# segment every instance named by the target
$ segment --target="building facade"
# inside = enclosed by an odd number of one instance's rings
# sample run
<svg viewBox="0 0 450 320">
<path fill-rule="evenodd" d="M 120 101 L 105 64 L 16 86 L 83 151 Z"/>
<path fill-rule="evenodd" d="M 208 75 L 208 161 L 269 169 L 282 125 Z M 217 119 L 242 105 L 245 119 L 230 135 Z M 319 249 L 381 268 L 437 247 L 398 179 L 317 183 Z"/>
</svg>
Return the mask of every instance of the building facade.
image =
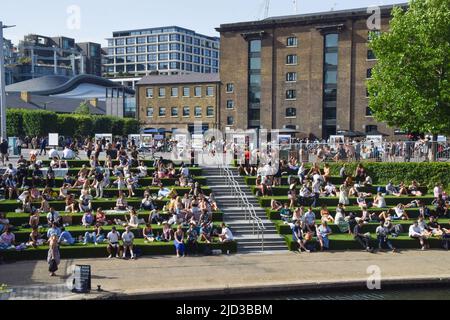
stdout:
<svg viewBox="0 0 450 320">
<path fill-rule="evenodd" d="M 379 131 L 388 134 L 393 134 L 395 130 L 375 121 L 368 108 L 367 81 L 370 81 L 371 70 L 376 63 L 376 58 L 368 47 L 372 32 L 388 30 L 392 6 L 382 6 L 380 15 L 379 28 L 369 30 L 368 19 L 373 13 L 367 13 L 367 8 L 341 11 L 271 18 L 261 21 L 221 25 L 217 30 L 221 33 L 221 63 L 220 70 L 222 83 L 220 113 L 220 126 L 222 130 L 227 128 L 236 129 L 258 128 L 271 129 L 292 129 L 321 138 L 326 138 L 342 130 L 365 132 Z"/>
<path fill-rule="evenodd" d="M 14 82 L 14 65 L 16 61 L 16 58 L 17 54 L 13 44 L 10 40 L 4 39 L 3 40 L 3 52 L 4 56 L 5 74 L 5 79 L 6 85 L 8 85 Z"/>
<path fill-rule="evenodd" d="M 114 32 L 113 37 L 108 39 L 108 46 L 106 52 L 104 70 L 106 78 L 120 78 L 125 77 L 138 79 L 153 72 L 163 75 L 173 75 L 189 73 L 219 73 L 219 59 L 220 43 L 219 38 L 202 35 L 190 30 L 174 26 L 172 27 L 155 28 Z"/>
<path fill-rule="evenodd" d="M 138 118 L 142 126 L 143 131 L 151 131 L 162 129 L 169 131 L 176 129 L 183 129 L 193 133 L 196 123 L 202 123 L 202 130 L 205 131 L 209 129 L 218 128 L 219 123 L 220 79 L 218 74 L 188 74 L 190 75 L 154 76 L 147 76 L 137 83 L 137 89 L 136 89 L 138 109 Z"/>
<path fill-rule="evenodd" d="M 23 81 L 44 76 L 51 75 L 69 76 L 70 77 L 82 74 L 89 74 L 101 76 L 101 48 L 100 44 L 92 43 L 82 43 L 80 48 L 74 39 L 65 37 L 49 37 L 35 34 L 31 34 L 24 37 L 24 40 L 20 41 L 19 46 L 19 56 L 16 73 L 17 81 Z"/>
</svg>

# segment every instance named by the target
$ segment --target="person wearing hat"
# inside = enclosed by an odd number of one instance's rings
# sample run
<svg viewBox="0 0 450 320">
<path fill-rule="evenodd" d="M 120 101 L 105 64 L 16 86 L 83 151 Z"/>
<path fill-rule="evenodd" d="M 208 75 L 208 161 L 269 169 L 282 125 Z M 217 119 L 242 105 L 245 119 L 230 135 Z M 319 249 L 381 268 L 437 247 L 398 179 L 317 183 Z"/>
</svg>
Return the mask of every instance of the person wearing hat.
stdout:
<svg viewBox="0 0 450 320">
<path fill-rule="evenodd" d="M 384 246 L 387 246 L 393 253 L 397 251 L 396 250 L 393 246 L 391 242 L 388 238 L 389 232 L 390 222 L 388 221 L 384 221 L 386 222 L 380 222 L 380 225 L 377 227 L 376 232 L 378 242 L 379 246 L 379 250 L 382 250 Z"/>
</svg>

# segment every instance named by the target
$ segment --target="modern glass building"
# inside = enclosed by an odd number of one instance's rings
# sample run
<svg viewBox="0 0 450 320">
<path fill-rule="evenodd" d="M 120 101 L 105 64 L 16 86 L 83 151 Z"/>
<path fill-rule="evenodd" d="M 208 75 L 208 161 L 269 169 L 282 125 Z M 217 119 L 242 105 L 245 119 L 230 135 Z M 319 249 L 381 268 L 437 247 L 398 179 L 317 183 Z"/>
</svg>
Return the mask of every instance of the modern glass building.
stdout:
<svg viewBox="0 0 450 320">
<path fill-rule="evenodd" d="M 168 27 L 113 32 L 113 37 L 108 39 L 108 45 L 104 62 L 104 76 L 109 78 L 126 77 L 139 77 L 156 73 L 166 75 L 193 73 L 219 73 L 219 65 L 220 39 L 199 34 L 191 30 L 174 26 Z"/>
</svg>

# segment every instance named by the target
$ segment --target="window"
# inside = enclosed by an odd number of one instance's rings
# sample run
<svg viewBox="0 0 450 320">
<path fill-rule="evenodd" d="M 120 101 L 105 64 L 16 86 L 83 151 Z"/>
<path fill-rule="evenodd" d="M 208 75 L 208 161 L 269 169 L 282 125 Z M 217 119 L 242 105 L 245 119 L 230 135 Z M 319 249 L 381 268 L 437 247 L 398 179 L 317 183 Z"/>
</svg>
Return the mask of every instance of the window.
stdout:
<svg viewBox="0 0 450 320">
<path fill-rule="evenodd" d="M 234 118 L 232 116 L 228 116 L 227 119 L 227 124 L 228 126 L 232 126 L 234 123 Z"/>
<path fill-rule="evenodd" d="M 170 41 L 180 41 L 180 34 L 171 34 L 170 37 Z"/>
<path fill-rule="evenodd" d="M 190 88 L 188 87 L 184 87 L 183 90 L 183 97 L 190 97 Z"/>
<path fill-rule="evenodd" d="M 206 116 L 209 117 L 214 117 L 214 107 L 210 106 L 207 107 L 207 112 Z"/>
<path fill-rule="evenodd" d="M 160 44 L 158 47 L 158 51 L 168 51 L 169 47 L 168 44 Z"/>
<path fill-rule="evenodd" d="M 296 99 L 296 90 L 287 90 L 286 93 L 286 99 L 288 100 L 292 100 Z"/>
<path fill-rule="evenodd" d="M 137 61 L 140 62 L 145 62 L 146 60 L 146 55 L 138 55 L 137 57 Z"/>
<path fill-rule="evenodd" d="M 295 117 L 296 117 L 296 108 L 287 108 L 286 111 L 286 117 L 290 118 Z"/>
<path fill-rule="evenodd" d="M 158 60 L 160 61 L 164 61 L 169 59 L 169 55 L 167 53 L 163 53 L 158 55 Z"/>
<path fill-rule="evenodd" d="M 366 75 L 367 79 L 371 79 L 372 77 L 372 68 L 368 68 L 370 69 L 367 69 L 367 77 Z"/>
<path fill-rule="evenodd" d="M 232 83 L 227 83 L 226 86 L 226 93 L 233 93 L 234 91 L 234 84 Z"/>
<path fill-rule="evenodd" d="M 138 37 L 137 39 L 137 43 L 140 44 L 146 43 L 146 37 Z"/>
<path fill-rule="evenodd" d="M 137 52 L 136 51 L 136 47 L 127 47 L 126 50 L 127 55 L 128 54 Z"/>
<path fill-rule="evenodd" d="M 194 110 L 194 116 L 197 117 L 201 117 L 202 115 L 202 108 L 200 106 L 196 106 Z"/>
<path fill-rule="evenodd" d="M 121 47 L 120 48 L 116 48 L 116 54 L 124 54 L 125 52 L 125 48 Z"/>
<path fill-rule="evenodd" d="M 172 107 L 171 110 L 171 117 L 178 117 L 178 107 Z"/>
<path fill-rule="evenodd" d="M 375 125 L 367 125 L 366 128 L 366 133 L 370 133 L 373 132 L 378 131 L 378 127 Z"/>
<path fill-rule="evenodd" d="M 126 62 L 135 62 L 136 60 L 136 56 L 132 55 L 134 56 L 126 56 Z"/>
<path fill-rule="evenodd" d="M 116 39 L 116 46 L 121 46 L 125 44 L 125 39 L 121 38 L 123 39 Z"/>
<path fill-rule="evenodd" d="M 147 51 L 150 52 L 157 52 L 157 47 L 158 49 L 157 45 L 151 45 L 147 46 Z"/>
<path fill-rule="evenodd" d="M 298 41 L 297 37 L 288 37 L 287 40 L 287 47 L 297 47 L 298 45 Z"/>
<path fill-rule="evenodd" d="M 372 111 L 370 107 L 366 107 L 366 116 L 371 117 L 369 116 L 373 116 L 373 115 Z"/>
<path fill-rule="evenodd" d="M 176 87 L 172 87 L 171 90 L 171 97 L 178 97 L 178 88 Z"/>
<path fill-rule="evenodd" d="M 169 39 L 168 35 L 160 35 L 159 38 L 159 42 L 167 42 Z"/>
<path fill-rule="evenodd" d="M 208 86 L 206 90 L 206 95 L 210 97 L 214 96 L 214 87 L 210 86 Z"/>
<path fill-rule="evenodd" d="M 381 35 L 381 31 L 377 30 L 372 30 L 368 32 L 368 41 L 370 41 L 377 37 L 379 37 Z"/>
<path fill-rule="evenodd" d="M 234 109 L 235 103 L 234 105 L 234 100 L 227 100 L 227 109 Z"/>
<path fill-rule="evenodd" d="M 159 88 L 159 97 L 161 98 L 166 96 L 166 89 L 164 88 Z"/>
<path fill-rule="evenodd" d="M 158 41 L 158 37 L 156 36 L 151 36 L 147 37 L 147 42 L 150 43 L 156 43 Z"/>
<path fill-rule="evenodd" d="M 153 88 L 147 88 L 146 93 L 147 98 L 152 98 L 154 97 L 154 93 Z"/>
<path fill-rule="evenodd" d="M 185 106 L 184 108 L 183 106 L 183 117 L 189 117 L 190 115 L 190 108 L 189 106 Z"/>
<path fill-rule="evenodd" d="M 158 69 L 161 70 L 165 70 L 169 69 L 169 65 L 168 62 L 162 62 L 158 64 Z"/>
<path fill-rule="evenodd" d="M 293 82 L 297 81 L 297 73 L 295 72 L 288 72 L 286 75 L 286 81 L 289 82 Z"/>
<path fill-rule="evenodd" d="M 195 97 L 201 97 L 202 93 L 202 88 L 197 86 L 197 87 L 194 88 L 194 91 Z"/>
<path fill-rule="evenodd" d="M 369 49 L 367 52 L 367 59 L 370 60 L 376 60 L 376 57 L 374 52 L 372 51 L 374 50 Z"/>
<path fill-rule="evenodd" d="M 134 45 L 136 43 L 136 39 L 134 38 L 127 38 L 126 40 L 126 44 L 129 45 Z"/>
<path fill-rule="evenodd" d="M 147 117 L 149 118 L 153 118 L 154 110 L 154 108 L 152 107 L 148 107 L 147 110 Z"/>
<path fill-rule="evenodd" d="M 250 69 L 252 70 L 256 70 L 261 69 L 261 58 L 250 58 Z"/>
<path fill-rule="evenodd" d="M 298 59 L 297 55 L 287 55 L 286 62 L 287 65 L 296 65 L 298 63 Z"/>
<path fill-rule="evenodd" d="M 160 107 L 159 110 L 159 117 L 165 117 L 166 115 L 166 107 Z"/>
<path fill-rule="evenodd" d="M 257 53 L 261 52 L 261 44 L 262 46 L 261 40 L 254 40 L 250 42 L 250 53 Z"/>
<path fill-rule="evenodd" d="M 147 46 L 138 46 L 137 48 L 137 52 L 140 53 L 145 53 L 147 48 L 145 47 Z"/>
<path fill-rule="evenodd" d="M 149 54 L 147 58 L 148 60 L 149 61 L 156 62 L 157 60 L 157 54 Z"/>
</svg>

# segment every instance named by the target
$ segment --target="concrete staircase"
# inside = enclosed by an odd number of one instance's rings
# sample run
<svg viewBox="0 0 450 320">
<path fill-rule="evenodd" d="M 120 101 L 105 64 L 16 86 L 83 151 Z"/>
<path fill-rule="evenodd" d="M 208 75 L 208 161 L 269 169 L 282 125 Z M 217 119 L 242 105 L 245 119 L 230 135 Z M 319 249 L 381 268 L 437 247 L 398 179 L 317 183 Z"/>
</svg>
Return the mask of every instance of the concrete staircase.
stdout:
<svg viewBox="0 0 450 320">
<path fill-rule="evenodd" d="M 207 179 L 207 185 L 212 189 L 219 208 L 224 214 L 224 221 L 231 229 L 235 238 L 238 243 L 238 253 L 265 253 L 288 252 L 287 246 L 285 241 L 277 232 L 275 225 L 268 219 L 265 211 L 260 206 L 255 196 L 254 196 L 242 177 L 238 176 L 238 171 L 234 168 L 229 169 L 233 171 L 236 180 L 240 186 L 242 191 L 247 195 L 248 200 L 255 208 L 256 214 L 262 221 L 266 229 L 264 233 L 264 251 L 262 251 L 261 239 L 258 239 L 258 234 L 253 235 L 253 226 L 249 221 L 245 219 L 245 213 L 239 205 L 237 199 L 232 194 L 232 189 L 228 186 L 226 177 L 220 175 L 220 169 L 216 168 L 203 168 L 203 174 Z"/>
</svg>

